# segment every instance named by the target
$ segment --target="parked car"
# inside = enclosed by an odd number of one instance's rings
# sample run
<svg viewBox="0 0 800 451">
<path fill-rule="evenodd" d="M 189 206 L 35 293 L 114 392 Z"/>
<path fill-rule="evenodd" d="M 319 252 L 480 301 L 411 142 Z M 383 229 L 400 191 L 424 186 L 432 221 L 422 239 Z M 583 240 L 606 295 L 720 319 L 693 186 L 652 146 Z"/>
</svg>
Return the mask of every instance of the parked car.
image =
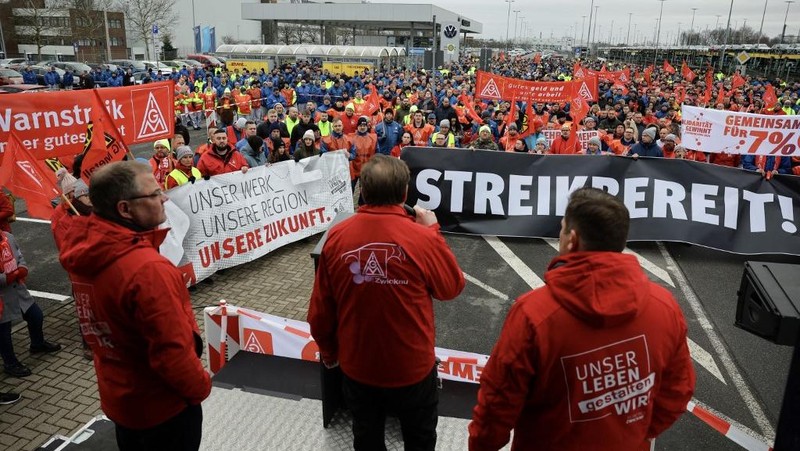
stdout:
<svg viewBox="0 0 800 451">
<path fill-rule="evenodd" d="M 180 59 L 175 61 L 190 68 L 194 68 L 197 67 L 202 68 L 203 64 L 198 61 L 190 59 Z"/>
<path fill-rule="evenodd" d="M 48 90 L 47 86 L 28 84 L 18 84 L 16 85 L 10 85 L 0 86 L 0 92 L 5 93 L 20 93 L 43 92 L 47 92 Z"/>
<path fill-rule="evenodd" d="M 174 70 L 172 71 L 178 70 L 182 68 L 183 64 L 173 60 L 168 60 L 164 61 L 160 61 L 160 64 L 170 67 Z"/>
<path fill-rule="evenodd" d="M 187 54 L 187 58 L 197 61 L 205 65 L 216 67 L 221 66 L 222 62 L 214 56 L 202 54 Z"/>
<path fill-rule="evenodd" d="M 6 58 L 8 59 L 4 59 L 0 60 L 0 67 L 8 67 L 13 65 L 22 64 L 27 64 L 29 63 L 27 59 L 23 58 Z"/>
<path fill-rule="evenodd" d="M 173 72 L 173 68 L 158 61 L 141 61 L 146 67 L 148 71 L 152 70 L 160 73 L 165 76 L 171 76 Z"/>
<path fill-rule="evenodd" d="M 22 74 L 13 69 L 5 68 L 0 68 L 0 85 L 16 85 L 23 84 Z"/>
<path fill-rule="evenodd" d="M 117 60 L 110 60 L 109 63 L 114 64 L 123 68 L 124 71 L 130 68 L 134 72 L 146 71 L 147 69 L 146 65 L 142 61 L 123 59 Z"/>
<path fill-rule="evenodd" d="M 89 65 L 83 63 L 77 62 L 55 62 L 50 65 L 61 69 L 65 71 L 69 69 L 76 75 L 80 75 L 87 71 L 91 73 L 92 69 Z"/>
</svg>

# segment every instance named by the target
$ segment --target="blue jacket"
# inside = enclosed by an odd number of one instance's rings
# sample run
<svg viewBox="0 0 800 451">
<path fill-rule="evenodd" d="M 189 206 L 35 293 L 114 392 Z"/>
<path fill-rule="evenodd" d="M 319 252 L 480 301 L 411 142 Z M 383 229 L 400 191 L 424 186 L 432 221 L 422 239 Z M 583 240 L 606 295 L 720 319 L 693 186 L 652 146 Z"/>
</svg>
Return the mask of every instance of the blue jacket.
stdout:
<svg viewBox="0 0 800 451">
<path fill-rule="evenodd" d="M 63 83 L 65 87 L 69 86 L 73 86 L 74 82 L 74 77 L 72 72 L 68 70 L 69 71 L 66 71 L 63 77 Z"/>
<path fill-rule="evenodd" d="M 107 83 L 109 87 L 117 87 L 122 86 L 122 77 L 117 76 L 113 76 L 109 78 L 108 77 Z"/>
<path fill-rule="evenodd" d="M 36 73 L 29 69 L 22 72 L 23 80 L 24 84 L 37 84 L 38 82 L 38 78 Z"/>
<path fill-rule="evenodd" d="M 386 155 L 390 155 L 391 151 L 400 140 L 403 132 L 402 126 L 398 123 L 394 121 L 387 124 L 385 121 L 382 121 L 375 126 L 375 132 L 377 135 L 378 146 L 377 151 L 382 154 Z"/>
<path fill-rule="evenodd" d="M 51 85 L 57 85 L 60 81 L 60 77 L 58 73 L 54 71 L 47 71 L 44 76 L 44 78 L 46 85 L 50 86 Z"/>
<path fill-rule="evenodd" d="M 742 167 L 744 169 L 752 171 L 758 171 L 758 167 L 756 165 L 756 155 L 747 154 L 749 155 L 743 155 L 741 159 Z M 791 157 L 781 157 L 777 169 L 779 174 L 792 174 L 791 161 Z M 766 168 L 774 168 L 775 162 L 775 156 L 768 156 L 765 163 Z"/>
<path fill-rule="evenodd" d="M 637 154 L 641 157 L 664 157 L 663 152 L 661 148 L 654 142 L 647 145 L 641 142 L 639 142 L 631 147 L 628 152 L 626 156 L 632 156 L 633 154 Z"/>
</svg>

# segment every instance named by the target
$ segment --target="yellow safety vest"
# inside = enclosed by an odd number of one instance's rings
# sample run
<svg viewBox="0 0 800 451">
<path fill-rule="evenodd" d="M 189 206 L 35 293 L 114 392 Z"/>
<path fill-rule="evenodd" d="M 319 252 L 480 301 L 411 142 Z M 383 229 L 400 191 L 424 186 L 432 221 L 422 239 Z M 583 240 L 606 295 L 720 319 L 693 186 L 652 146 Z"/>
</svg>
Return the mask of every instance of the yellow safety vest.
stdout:
<svg viewBox="0 0 800 451">
<path fill-rule="evenodd" d="M 175 169 L 168 174 L 167 178 L 171 177 L 177 182 L 179 186 L 183 185 L 189 182 L 189 178 L 179 169 Z M 201 179 L 202 175 L 198 169 L 192 166 L 191 170 L 192 176 L 197 180 Z M 166 179 L 165 181 L 165 189 L 166 187 Z"/>
<path fill-rule="evenodd" d="M 320 134 L 322 137 L 329 136 L 331 132 L 331 122 L 329 121 L 323 122 L 321 121 L 316 124 L 320 130 Z"/>
<path fill-rule="evenodd" d="M 453 133 L 448 132 L 447 137 L 447 146 L 450 147 L 454 147 L 455 145 L 455 138 L 453 134 Z M 434 143 L 436 138 L 440 133 L 436 132 L 431 135 L 431 143 Z"/>
</svg>

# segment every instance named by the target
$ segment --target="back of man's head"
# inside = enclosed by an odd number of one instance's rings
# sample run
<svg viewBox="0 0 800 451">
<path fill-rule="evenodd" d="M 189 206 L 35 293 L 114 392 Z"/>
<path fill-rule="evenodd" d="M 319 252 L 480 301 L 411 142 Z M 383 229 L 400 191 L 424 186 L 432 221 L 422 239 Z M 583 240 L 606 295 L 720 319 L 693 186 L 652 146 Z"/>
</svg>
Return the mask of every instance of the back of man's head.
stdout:
<svg viewBox="0 0 800 451">
<path fill-rule="evenodd" d="M 137 176 L 142 173 L 148 173 L 152 170 L 150 166 L 136 161 L 121 161 L 104 166 L 93 173 L 90 182 L 90 197 L 95 213 L 102 217 L 109 219 L 119 219 L 119 214 L 117 210 L 117 204 L 121 201 L 138 195 Z"/>
<path fill-rule="evenodd" d="M 619 252 L 623 251 L 626 245 L 630 222 L 629 212 L 624 204 L 617 198 L 599 189 L 586 187 L 572 193 L 565 213 L 564 220 L 566 231 L 574 230 L 580 239 L 580 251 L 606 251 Z"/>
<path fill-rule="evenodd" d="M 362 194 L 367 205 L 395 205 L 405 202 L 408 185 L 410 180 L 410 172 L 405 162 L 399 159 L 379 154 L 372 157 L 363 167 L 360 175 Z"/>
</svg>

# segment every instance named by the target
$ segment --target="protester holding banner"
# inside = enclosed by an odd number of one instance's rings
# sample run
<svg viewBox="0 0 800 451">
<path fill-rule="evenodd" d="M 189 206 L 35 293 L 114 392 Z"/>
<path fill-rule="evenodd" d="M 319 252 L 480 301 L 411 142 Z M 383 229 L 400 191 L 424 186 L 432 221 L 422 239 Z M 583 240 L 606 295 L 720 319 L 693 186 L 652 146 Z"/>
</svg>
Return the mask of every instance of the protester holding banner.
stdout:
<svg viewBox="0 0 800 451">
<path fill-rule="evenodd" d="M 435 450 L 438 400 L 436 361 L 434 353 L 435 333 L 432 299 L 449 300 L 459 295 L 465 284 L 463 273 L 439 231 L 435 213 L 415 206 L 415 217 L 409 216 L 403 207 L 410 179 L 409 167 L 401 160 L 377 154 L 364 166 L 362 174 L 362 192 L 367 205 L 360 207 L 355 215 L 331 227 L 320 256 L 308 312 L 311 333 L 319 347 L 321 361 L 328 368 L 339 366 L 343 374 L 343 395 L 353 414 L 354 449 L 359 450 L 385 450 L 384 427 L 387 411 L 395 412 L 400 420 L 405 449 Z"/>
<path fill-rule="evenodd" d="M 628 151 L 627 156 L 631 156 L 635 159 L 641 156 L 646 157 L 664 157 L 662 150 L 655 142 L 656 129 L 653 127 L 648 127 L 643 131 L 640 142 L 632 146 Z"/>
<path fill-rule="evenodd" d="M 777 174 L 792 174 L 791 161 L 790 157 L 771 156 L 759 155 L 752 155 L 748 154 L 741 157 L 742 168 L 751 171 L 757 172 L 768 179 Z"/>
<path fill-rule="evenodd" d="M 572 129 L 570 125 L 563 124 L 560 128 L 560 135 L 554 139 L 550 145 L 550 154 L 570 155 L 578 153 L 581 150 L 579 141 L 576 136 L 572 136 Z"/>
<path fill-rule="evenodd" d="M 174 170 L 169 173 L 166 179 L 165 185 L 165 189 L 168 190 L 187 183 L 193 183 L 203 177 L 202 174 L 193 164 L 194 153 L 189 146 L 181 146 L 176 149 L 177 158 Z"/>
<path fill-rule="evenodd" d="M 473 150 L 499 150 L 498 144 L 494 141 L 491 129 L 488 125 L 482 125 L 479 129 L 478 134 L 478 138 L 470 144 L 469 148 Z"/>
<path fill-rule="evenodd" d="M 627 209 L 621 200 L 598 189 L 583 187 L 572 194 L 561 223 L 559 254 L 550 264 L 545 275 L 546 285 L 521 296 L 513 304 L 491 356 L 481 375 L 481 385 L 469 430 L 469 450 L 474 451 L 501 449 L 514 429 L 513 448 L 526 450 L 533 444 L 541 450 L 581 449 L 637 450 L 671 426 L 681 416 L 694 391 L 695 376 L 686 341 L 687 327 L 679 306 L 669 291 L 648 279 L 635 257 L 624 254 L 630 219 Z"/>
<path fill-rule="evenodd" d="M 121 450 L 164 449 L 198 450 L 202 435 L 202 411 L 200 404 L 211 392 L 210 378 L 199 359 L 203 346 L 182 273 L 157 250 L 169 230 L 157 227 L 166 220 L 164 205 L 167 198 L 147 166 L 136 162 L 118 162 L 104 166 L 92 175 L 90 196 L 95 212 L 86 222 L 73 226 L 59 259 L 72 278 L 78 315 L 85 338 L 92 348 L 102 410 L 115 423 L 117 444 Z"/>
<path fill-rule="evenodd" d="M 163 186 L 165 185 L 167 175 L 175 168 L 175 163 L 170 153 L 171 147 L 169 141 L 165 139 L 161 139 L 154 143 L 154 154 L 149 160 L 150 165 L 154 175 L 158 183 Z"/>
</svg>

